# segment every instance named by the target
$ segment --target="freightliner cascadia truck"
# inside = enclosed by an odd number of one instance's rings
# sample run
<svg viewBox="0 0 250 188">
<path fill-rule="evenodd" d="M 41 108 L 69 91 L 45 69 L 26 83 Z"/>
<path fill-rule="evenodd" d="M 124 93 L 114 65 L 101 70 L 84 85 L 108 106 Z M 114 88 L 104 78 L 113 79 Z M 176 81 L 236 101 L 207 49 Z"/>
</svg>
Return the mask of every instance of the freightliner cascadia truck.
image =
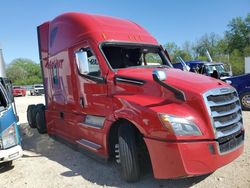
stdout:
<svg viewBox="0 0 250 188">
<path fill-rule="evenodd" d="M 127 181 L 131 182 L 139 180 L 141 173 L 141 165 L 145 162 L 144 157 L 148 155 L 148 160 L 152 167 L 154 177 L 160 179 L 194 176 L 211 173 L 217 169 L 233 161 L 243 152 L 244 130 L 240 103 L 237 93 L 234 88 L 224 82 L 205 76 L 179 70 L 172 68 L 168 54 L 148 32 L 139 25 L 130 21 L 105 16 L 76 13 L 65 13 L 50 21 L 44 23 L 37 27 L 41 66 L 43 74 L 46 105 L 33 105 L 28 108 L 28 116 L 30 127 L 37 127 L 40 133 L 47 132 L 51 136 L 69 144 L 75 148 L 96 158 L 106 161 L 114 159 L 121 167 L 121 176 Z"/>
</svg>

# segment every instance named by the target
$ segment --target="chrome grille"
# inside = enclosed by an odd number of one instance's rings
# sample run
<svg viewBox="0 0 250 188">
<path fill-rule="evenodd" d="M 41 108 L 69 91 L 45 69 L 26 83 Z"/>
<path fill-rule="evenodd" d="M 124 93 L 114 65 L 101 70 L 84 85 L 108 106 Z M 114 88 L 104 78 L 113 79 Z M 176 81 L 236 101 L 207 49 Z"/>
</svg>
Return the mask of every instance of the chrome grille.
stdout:
<svg viewBox="0 0 250 188">
<path fill-rule="evenodd" d="M 218 88 L 216 89 L 210 90 L 203 95 L 207 108 L 211 121 L 211 123 L 213 126 L 216 139 L 218 141 L 219 147 L 221 153 L 227 152 L 235 148 L 240 145 L 242 141 L 239 140 L 239 138 L 244 138 L 244 136 L 235 138 L 233 140 L 238 140 L 233 144 L 229 144 L 227 143 L 232 142 L 232 136 L 241 131 L 243 125 L 242 118 L 241 108 L 237 92 L 232 88 Z M 221 142 L 222 139 L 227 141 L 225 142 Z"/>
</svg>

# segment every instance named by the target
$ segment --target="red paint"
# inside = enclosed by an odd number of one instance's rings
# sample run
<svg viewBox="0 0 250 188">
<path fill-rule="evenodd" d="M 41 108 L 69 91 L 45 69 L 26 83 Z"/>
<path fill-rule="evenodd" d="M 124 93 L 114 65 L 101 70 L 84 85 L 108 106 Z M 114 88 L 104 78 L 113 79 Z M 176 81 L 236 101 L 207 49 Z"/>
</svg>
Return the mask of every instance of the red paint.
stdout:
<svg viewBox="0 0 250 188">
<path fill-rule="evenodd" d="M 230 162 L 242 153 L 242 146 L 224 155 L 218 155 L 214 133 L 202 94 L 210 89 L 228 87 L 225 83 L 211 78 L 170 68 L 166 69 L 167 77 L 166 83 L 172 85 L 185 93 L 186 101 L 180 101 L 170 92 L 155 82 L 152 76 L 153 68 L 129 68 L 113 71 L 108 65 L 104 56 L 100 49 L 101 43 L 109 41 L 117 43 L 122 42 L 154 45 L 161 48 L 155 39 L 142 27 L 130 21 L 110 17 L 75 13 L 66 13 L 49 22 L 45 23 L 38 27 L 38 32 L 41 63 L 43 72 L 46 102 L 46 123 L 49 134 L 61 137 L 72 143 L 82 139 L 92 142 L 101 146 L 99 150 L 93 152 L 107 159 L 109 155 L 108 137 L 110 129 L 118 119 L 122 118 L 132 122 L 144 137 L 150 155 L 155 177 L 160 178 L 172 178 L 205 174 L 213 171 Z M 202 136 L 177 136 L 167 131 L 159 119 L 158 113 L 164 113 L 190 119 L 196 124 L 202 132 Z M 78 70 L 74 53 L 81 48 L 91 48 L 100 66 L 100 73 L 105 82 L 98 82 L 81 75 Z M 83 124 L 87 115 L 101 116 L 105 119 L 103 127 L 98 129 Z M 116 76 L 144 80 L 145 84 L 141 86 L 114 81 Z M 213 155 L 209 150 L 208 144 L 213 144 L 217 153 Z M 58 80 L 54 81 L 53 74 L 57 75 Z"/>
<path fill-rule="evenodd" d="M 26 94 L 26 89 L 20 86 L 13 86 L 12 91 L 14 97 L 19 96 L 25 96 Z"/>
</svg>

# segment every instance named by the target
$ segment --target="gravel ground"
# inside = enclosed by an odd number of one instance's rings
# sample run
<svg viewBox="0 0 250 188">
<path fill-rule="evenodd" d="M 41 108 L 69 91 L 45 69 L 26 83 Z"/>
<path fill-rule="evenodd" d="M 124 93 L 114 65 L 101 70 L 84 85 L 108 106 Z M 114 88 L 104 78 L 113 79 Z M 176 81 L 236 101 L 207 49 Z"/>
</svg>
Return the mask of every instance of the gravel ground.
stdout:
<svg viewBox="0 0 250 188">
<path fill-rule="evenodd" d="M 19 97 L 15 98 L 21 125 L 20 129 L 23 141 L 22 144 L 24 151 L 24 156 L 20 159 L 14 161 L 14 166 L 0 169 L 0 188 L 9 187 L 35 187 L 37 188 L 42 187 L 46 188 L 53 187 L 134 187 L 185 187 L 226 187 L 224 188 L 234 187 L 250 188 L 250 135 L 249 131 L 250 121 L 250 112 L 243 112 L 244 124 L 246 130 L 245 149 L 243 155 L 231 163 L 219 169 L 211 175 L 174 180 L 155 180 L 150 172 L 146 173 L 138 183 L 129 184 L 121 180 L 116 165 L 110 162 L 106 164 L 101 163 L 89 158 L 82 154 L 73 150 L 65 145 L 55 141 L 46 135 L 41 135 L 34 129 L 30 129 L 27 124 L 26 113 L 28 104 L 44 103 L 44 99 L 43 96 L 28 96 L 24 97 Z"/>
</svg>

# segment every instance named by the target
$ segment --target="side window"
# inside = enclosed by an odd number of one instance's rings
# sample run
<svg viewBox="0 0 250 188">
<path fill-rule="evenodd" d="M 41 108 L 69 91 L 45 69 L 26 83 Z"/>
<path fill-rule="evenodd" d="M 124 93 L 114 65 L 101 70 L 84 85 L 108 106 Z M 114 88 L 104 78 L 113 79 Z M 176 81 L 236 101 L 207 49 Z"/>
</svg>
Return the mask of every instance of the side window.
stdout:
<svg viewBox="0 0 250 188">
<path fill-rule="evenodd" d="M 8 100 L 6 95 L 4 91 L 4 89 L 1 83 L 0 84 L 1 84 L 0 87 L 0 111 L 4 110 L 8 105 Z"/>
<path fill-rule="evenodd" d="M 56 65 L 54 65 L 52 70 L 53 76 L 53 83 L 55 86 L 58 85 L 58 74 Z"/>
<path fill-rule="evenodd" d="M 95 55 L 93 53 L 90 48 L 81 48 L 79 51 L 75 52 L 75 56 L 77 65 L 79 72 L 83 75 L 88 75 L 98 77 L 100 76 L 100 68 L 97 60 Z"/>
<path fill-rule="evenodd" d="M 146 53 L 145 56 L 145 60 L 147 65 L 161 65 L 163 64 L 162 59 L 158 53 Z"/>
</svg>

